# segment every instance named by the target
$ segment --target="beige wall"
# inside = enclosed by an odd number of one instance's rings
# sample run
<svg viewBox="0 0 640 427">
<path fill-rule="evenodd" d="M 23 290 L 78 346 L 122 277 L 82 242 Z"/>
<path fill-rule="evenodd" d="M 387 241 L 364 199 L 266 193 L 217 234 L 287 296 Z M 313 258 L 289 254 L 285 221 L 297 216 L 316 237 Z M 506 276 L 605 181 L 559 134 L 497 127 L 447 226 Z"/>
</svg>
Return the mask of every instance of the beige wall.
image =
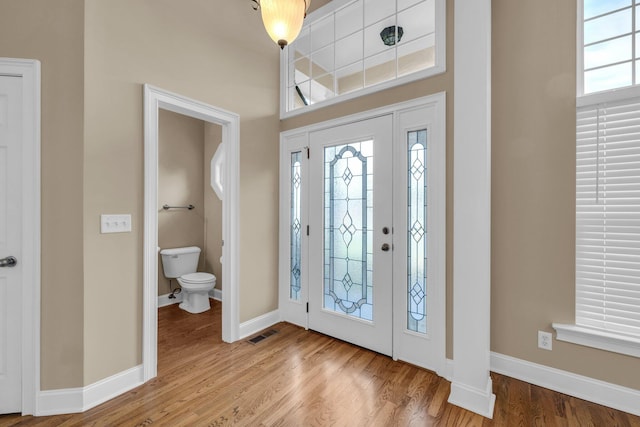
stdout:
<svg viewBox="0 0 640 427">
<path fill-rule="evenodd" d="M 161 249 L 190 246 L 196 246 L 204 250 L 204 231 L 205 217 L 204 194 L 204 165 L 202 160 L 204 155 L 204 121 L 165 110 L 159 109 L 158 164 L 158 244 Z M 161 257 L 158 254 L 158 296 L 171 293 L 169 281 L 164 275 Z M 165 204 L 172 206 L 186 206 L 190 204 L 195 206 L 194 210 L 178 209 L 165 210 L 161 208 Z M 205 264 L 201 253 L 199 268 Z M 172 285 L 174 289 L 179 286 L 174 278 Z"/>
<path fill-rule="evenodd" d="M 222 254 L 222 203 L 211 187 L 211 160 L 222 140 L 222 127 L 211 123 L 205 123 L 204 156 L 204 186 L 205 228 L 204 232 L 206 249 L 203 257 L 204 265 L 204 271 L 213 273 L 216 277 L 216 289 L 222 289 L 223 278 L 222 273 L 222 266 L 220 262 L 220 258 Z"/>
<path fill-rule="evenodd" d="M 575 313 L 575 184 L 576 2 L 548 0 L 533 2 L 516 2 L 509 0 L 495 0 L 493 4 L 492 179 L 492 350 L 504 354 L 630 387 L 640 390 L 640 375 L 629 375 L 637 371 L 639 359 L 557 341 L 553 341 L 553 352 L 537 349 L 537 330 L 552 331 L 551 322 L 573 323 Z"/>
<path fill-rule="evenodd" d="M 83 375 L 83 174 L 83 53 L 84 45 L 83 0 L 32 1 L 14 0 L 0 0 L 0 57 L 36 59 L 41 62 L 41 164 L 42 242 L 41 275 L 41 386 L 43 390 L 82 386 Z"/>
<path fill-rule="evenodd" d="M 254 12 L 248 2 L 220 0 L 139 0 L 86 0 L 85 41 L 85 154 L 84 158 L 85 334 L 85 362 L 84 383 L 89 384 L 141 363 L 142 311 L 143 138 L 142 83 L 148 83 L 237 113 L 241 116 L 240 140 L 240 320 L 245 321 L 277 308 L 278 104 L 278 47 L 270 41 L 262 26 L 259 13 Z M 114 235 L 99 235 L 97 217 L 104 212 L 132 213 L 133 233 Z"/>
</svg>

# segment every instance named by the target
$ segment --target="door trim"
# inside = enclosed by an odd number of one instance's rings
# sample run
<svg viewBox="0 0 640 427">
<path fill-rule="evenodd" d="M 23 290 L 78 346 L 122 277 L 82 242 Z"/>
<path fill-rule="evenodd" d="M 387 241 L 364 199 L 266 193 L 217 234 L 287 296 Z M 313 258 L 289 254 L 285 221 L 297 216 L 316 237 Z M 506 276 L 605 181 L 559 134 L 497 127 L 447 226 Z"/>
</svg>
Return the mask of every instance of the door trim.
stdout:
<svg viewBox="0 0 640 427">
<path fill-rule="evenodd" d="M 143 267 L 143 381 L 147 381 L 157 376 L 157 325 L 158 223 L 158 117 L 160 108 L 222 126 L 222 140 L 225 144 L 224 195 L 222 218 L 223 250 L 223 261 L 222 270 L 226 281 L 222 291 L 222 340 L 229 343 L 239 340 L 239 171 L 240 117 L 236 114 L 150 85 L 144 84 L 144 232 Z"/>
<path fill-rule="evenodd" d="M 290 239 L 288 229 L 289 214 L 288 209 L 289 203 L 287 195 L 289 182 L 289 161 L 290 152 L 304 150 L 309 144 L 309 134 L 313 132 L 391 114 L 395 122 L 398 116 L 404 112 L 422 107 L 435 107 L 435 118 L 433 123 L 441 129 L 436 137 L 440 139 L 441 153 L 445 156 L 446 136 L 446 92 L 440 92 L 435 94 L 339 118 L 285 131 L 280 134 L 280 208 L 279 285 L 279 308 L 282 320 L 304 327 L 308 329 L 308 318 L 305 304 L 308 299 L 309 280 L 303 276 L 301 298 L 301 302 L 293 301 L 288 297 L 289 287 L 289 249 Z M 434 370 L 439 376 L 445 376 L 446 371 L 446 235 L 442 233 L 436 237 L 443 246 L 441 257 L 437 260 L 438 270 L 438 280 L 442 281 L 442 289 L 435 295 L 437 312 L 432 314 L 438 329 L 433 331 L 432 339 L 438 348 L 434 363 L 426 368 Z M 303 268 L 308 266 L 304 260 L 304 254 L 309 252 L 308 237 L 302 234 Z M 394 341 L 393 358 L 405 360 L 403 355 L 399 355 L 395 337 L 398 333 L 394 324 Z M 446 189 L 443 189 L 442 197 L 443 209 L 446 203 Z M 442 220 L 446 223 L 446 210 L 438 213 Z M 445 185 L 446 175 L 439 177 L 440 184 Z M 308 200 L 302 197 L 304 215 Z M 303 166 L 308 167 L 308 160 L 303 155 Z M 309 176 L 308 172 L 303 171 L 303 179 Z M 394 138 L 397 138 L 396 129 L 394 129 Z M 394 299 L 397 291 L 394 285 Z M 406 361 L 416 364 L 416 360 Z M 397 122 L 393 126 L 397 129 Z"/>
<path fill-rule="evenodd" d="M 36 398 L 40 390 L 40 338 L 41 246 L 41 189 L 40 185 L 41 159 L 40 155 L 41 133 L 41 74 L 39 61 L 26 59 L 0 58 L 0 74 L 18 77 L 22 80 L 23 101 L 22 110 L 22 142 L 24 148 L 22 162 L 22 213 L 23 217 L 22 230 L 22 256 L 20 261 L 25 267 L 22 272 L 23 291 L 22 298 L 22 415 L 30 415 L 36 413 Z"/>
</svg>

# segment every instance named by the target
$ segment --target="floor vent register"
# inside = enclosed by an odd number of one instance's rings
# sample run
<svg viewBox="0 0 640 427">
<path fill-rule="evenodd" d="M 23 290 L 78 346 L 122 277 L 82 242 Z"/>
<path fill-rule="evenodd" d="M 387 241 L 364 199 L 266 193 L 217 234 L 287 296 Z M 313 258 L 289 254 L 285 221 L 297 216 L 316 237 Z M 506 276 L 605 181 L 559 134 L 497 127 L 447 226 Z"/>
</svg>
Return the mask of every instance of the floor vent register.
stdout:
<svg viewBox="0 0 640 427">
<path fill-rule="evenodd" d="M 252 344 L 256 344 L 267 338 L 272 335 L 273 335 L 279 332 L 278 331 L 273 329 L 263 332 L 263 333 L 252 338 L 247 341 Z"/>
</svg>

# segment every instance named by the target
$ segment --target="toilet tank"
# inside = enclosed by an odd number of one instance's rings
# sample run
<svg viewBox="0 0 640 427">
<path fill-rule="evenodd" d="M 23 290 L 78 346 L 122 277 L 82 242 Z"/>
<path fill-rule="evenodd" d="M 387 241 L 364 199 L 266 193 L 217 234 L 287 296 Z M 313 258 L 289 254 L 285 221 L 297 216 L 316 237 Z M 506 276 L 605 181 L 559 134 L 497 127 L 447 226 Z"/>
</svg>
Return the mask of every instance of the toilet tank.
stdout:
<svg viewBox="0 0 640 427">
<path fill-rule="evenodd" d="M 162 259 L 163 270 L 165 278 L 177 278 L 186 274 L 197 272 L 198 261 L 201 250 L 199 247 L 192 246 L 192 247 L 171 248 L 163 249 L 160 252 Z"/>
</svg>

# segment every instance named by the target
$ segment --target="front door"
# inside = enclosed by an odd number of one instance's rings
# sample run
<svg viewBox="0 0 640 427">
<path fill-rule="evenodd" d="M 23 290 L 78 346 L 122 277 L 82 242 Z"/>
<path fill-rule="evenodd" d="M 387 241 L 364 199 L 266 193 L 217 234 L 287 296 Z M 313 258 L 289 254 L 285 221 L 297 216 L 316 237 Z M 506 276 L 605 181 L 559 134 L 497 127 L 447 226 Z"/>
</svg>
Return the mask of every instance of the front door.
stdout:
<svg viewBox="0 0 640 427">
<path fill-rule="evenodd" d="M 20 169 L 22 153 L 21 143 L 22 97 L 22 82 L 20 77 L 0 76 L 0 413 L 20 412 L 22 408 L 21 392 L 21 311 L 22 299 L 20 254 L 21 256 L 21 194 Z"/>
<path fill-rule="evenodd" d="M 309 328 L 387 355 L 392 355 L 393 346 L 392 331 L 392 208 L 392 115 L 384 116 L 313 132 L 309 136 L 310 159 L 309 200 Z"/>
<path fill-rule="evenodd" d="M 445 370 L 446 191 L 445 94 L 438 94 L 361 114 L 356 118 L 339 119 L 285 132 L 281 136 L 280 285 L 279 312 L 282 320 L 296 324 L 440 373 Z"/>
</svg>

